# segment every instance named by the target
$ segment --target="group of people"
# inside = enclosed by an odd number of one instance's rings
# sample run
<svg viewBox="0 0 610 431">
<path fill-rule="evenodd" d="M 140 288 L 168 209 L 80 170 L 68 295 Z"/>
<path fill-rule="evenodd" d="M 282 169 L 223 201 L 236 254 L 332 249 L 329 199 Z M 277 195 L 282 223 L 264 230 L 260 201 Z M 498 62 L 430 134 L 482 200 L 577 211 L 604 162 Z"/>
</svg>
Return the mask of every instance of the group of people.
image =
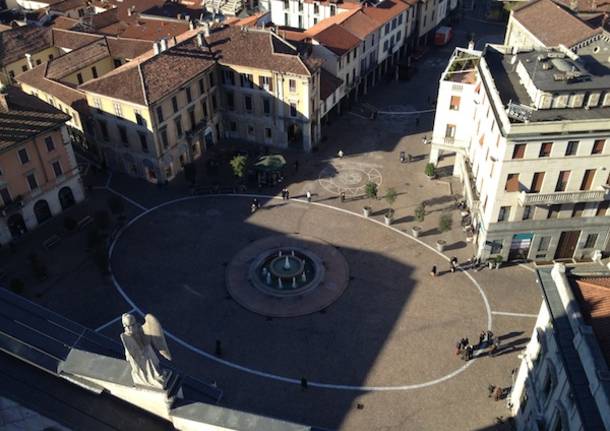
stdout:
<svg viewBox="0 0 610 431">
<path fill-rule="evenodd" d="M 458 258 L 454 256 L 450 259 L 450 266 L 449 270 L 451 273 L 455 273 L 455 272 L 458 267 Z M 431 276 L 435 277 L 438 275 L 437 266 L 433 264 L 430 274 Z"/>
<path fill-rule="evenodd" d="M 258 200 L 259 199 L 253 198 L 251 202 L 251 213 L 257 212 L 255 211 L 260 208 L 260 204 Z"/>
<path fill-rule="evenodd" d="M 290 199 L 289 190 L 287 188 L 283 188 L 282 191 L 282 199 L 284 200 L 288 200 Z"/>
<path fill-rule="evenodd" d="M 474 345 L 470 344 L 469 339 L 466 337 L 459 340 L 456 344 L 456 348 L 455 352 L 456 356 L 460 356 L 462 360 L 466 361 L 471 360 L 474 356 L 475 351 L 480 351 L 489 347 L 488 354 L 493 357 L 499 351 L 500 342 L 498 338 L 494 336 L 493 332 L 490 330 L 485 330 L 480 332 L 478 343 Z"/>
</svg>

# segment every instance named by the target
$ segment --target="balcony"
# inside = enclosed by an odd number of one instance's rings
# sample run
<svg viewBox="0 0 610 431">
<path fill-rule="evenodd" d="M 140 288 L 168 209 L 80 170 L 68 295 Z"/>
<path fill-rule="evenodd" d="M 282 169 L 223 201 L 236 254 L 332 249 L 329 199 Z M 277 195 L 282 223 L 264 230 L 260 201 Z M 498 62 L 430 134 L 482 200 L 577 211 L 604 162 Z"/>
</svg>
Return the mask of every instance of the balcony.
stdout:
<svg viewBox="0 0 610 431">
<path fill-rule="evenodd" d="M 597 202 L 605 200 L 608 195 L 609 190 L 605 189 L 601 189 L 597 190 L 577 191 L 545 193 L 531 193 L 521 192 L 519 196 L 519 205 L 523 206 L 528 205 L 547 205 L 569 203 L 592 202 Z"/>
<path fill-rule="evenodd" d="M 433 138 L 432 143 L 433 148 L 443 150 L 456 152 L 459 151 L 464 153 L 468 145 L 468 141 L 456 139 L 452 137 L 446 137 L 439 139 Z"/>
</svg>

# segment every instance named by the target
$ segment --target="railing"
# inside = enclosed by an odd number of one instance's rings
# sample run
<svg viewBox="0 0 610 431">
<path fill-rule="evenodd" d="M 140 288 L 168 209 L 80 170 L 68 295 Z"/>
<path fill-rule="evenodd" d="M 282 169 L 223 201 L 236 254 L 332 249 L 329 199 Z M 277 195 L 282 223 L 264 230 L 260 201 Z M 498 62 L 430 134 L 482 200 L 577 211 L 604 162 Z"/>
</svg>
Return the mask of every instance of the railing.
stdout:
<svg viewBox="0 0 610 431">
<path fill-rule="evenodd" d="M 521 206 L 528 205 L 535 205 L 556 204 L 567 203 L 590 202 L 596 202 L 605 200 L 609 190 L 602 189 L 600 190 L 576 191 L 545 193 L 546 194 L 521 192 L 519 196 L 519 203 Z"/>
<path fill-rule="evenodd" d="M 440 139 L 432 138 L 432 145 L 440 149 L 443 149 L 451 151 L 464 150 L 468 147 L 468 141 L 464 140 L 456 139 L 452 137 L 445 137 Z"/>
</svg>

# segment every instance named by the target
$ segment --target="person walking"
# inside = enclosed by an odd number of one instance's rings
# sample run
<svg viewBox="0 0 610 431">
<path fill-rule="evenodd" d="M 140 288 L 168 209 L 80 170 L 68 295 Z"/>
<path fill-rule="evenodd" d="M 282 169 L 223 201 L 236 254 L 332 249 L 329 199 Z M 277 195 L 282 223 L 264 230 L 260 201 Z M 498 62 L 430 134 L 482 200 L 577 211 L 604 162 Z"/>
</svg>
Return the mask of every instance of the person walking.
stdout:
<svg viewBox="0 0 610 431">
<path fill-rule="evenodd" d="M 252 203 L 250 208 L 251 210 L 251 212 L 252 214 L 256 212 L 257 208 L 255 203 Z"/>
<path fill-rule="evenodd" d="M 284 189 L 286 190 L 286 200 L 289 200 L 289 193 L 288 189 Z"/>
<path fill-rule="evenodd" d="M 288 192 L 287 188 L 283 188 L 282 191 L 282 198 L 283 200 L 287 200 L 288 199 L 287 195 L 288 197 Z"/>
<path fill-rule="evenodd" d="M 338 152 L 338 156 L 341 160 L 343 158 L 344 154 L 342 150 L 339 150 Z"/>
<path fill-rule="evenodd" d="M 310 191 L 307 191 L 306 194 L 306 196 L 308 203 L 311 203 L 312 197 L 312 195 Z"/>
<path fill-rule="evenodd" d="M 433 265 L 431 270 L 430 274 L 432 277 L 436 277 L 437 275 L 437 269 L 436 265 Z"/>
<path fill-rule="evenodd" d="M 457 257 L 453 256 L 450 261 L 450 271 L 453 273 L 455 273 L 457 266 L 458 261 Z"/>
</svg>

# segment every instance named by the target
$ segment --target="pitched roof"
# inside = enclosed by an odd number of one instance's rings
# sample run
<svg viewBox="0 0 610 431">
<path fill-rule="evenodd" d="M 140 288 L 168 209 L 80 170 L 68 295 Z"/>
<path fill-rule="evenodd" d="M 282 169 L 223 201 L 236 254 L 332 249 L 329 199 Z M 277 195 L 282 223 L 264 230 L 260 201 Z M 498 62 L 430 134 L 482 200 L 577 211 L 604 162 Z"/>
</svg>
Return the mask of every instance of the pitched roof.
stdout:
<svg viewBox="0 0 610 431">
<path fill-rule="evenodd" d="M 563 4 L 576 12 L 610 12 L 610 4 L 608 1 L 590 0 L 558 0 L 558 2 Z"/>
<path fill-rule="evenodd" d="M 48 62 L 47 69 L 45 75 L 48 79 L 59 80 L 85 67 L 93 64 L 105 58 L 110 57 L 110 53 L 106 40 L 102 38 L 88 45 L 69 52 L 59 57 Z"/>
<path fill-rule="evenodd" d="M 57 15 L 53 17 L 52 27 L 60 29 L 69 30 L 79 25 L 79 20 L 71 18 L 64 16 Z"/>
<path fill-rule="evenodd" d="M 45 131 L 62 124 L 71 118 L 59 110 L 47 104 L 35 97 L 28 95 L 16 87 L 6 87 L 8 110 L 0 109 L 0 149 L 4 149 L 12 145 L 33 137 Z"/>
<path fill-rule="evenodd" d="M 581 305 L 581 310 L 584 314 L 585 320 L 592 328 L 601 349 L 605 357 L 607 365 L 610 366 L 610 277 L 587 277 L 576 280 L 577 292 Z"/>
<path fill-rule="evenodd" d="M 513 17 L 547 47 L 555 46 L 562 44 L 569 48 L 599 33 L 601 29 L 593 29 L 559 5 L 550 0 L 533 0 L 517 8 L 513 12 Z"/>
<path fill-rule="evenodd" d="M 335 76 L 329 72 L 322 68 L 320 74 L 320 99 L 324 100 L 334 93 L 343 83 L 343 80 Z"/>
<path fill-rule="evenodd" d="M 385 0 L 379 3 L 375 7 L 371 6 L 363 8 L 363 12 L 372 19 L 381 25 L 385 24 L 404 11 L 410 9 L 411 5 L 405 3 L 399 0 Z"/>
<path fill-rule="evenodd" d="M 76 8 L 81 7 L 86 7 L 87 5 L 86 0 L 64 0 L 60 2 L 52 5 L 49 10 L 59 12 L 67 12 Z"/>
<path fill-rule="evenodd" d="M 55 97 L 70 106 L 81 111 L 87 106 L 84 93 L 69 85 L 45 78 L 45 72 L 47 68 L 47 63 L 43 63 L 17 76 L 16 79 L 18 82 L 40 90 Z"/>
<path fill-rule="evenodd" d="M 304 33 L 311 37 L 319 33 L 334 24 L 339 24 L 345 20 L 352 15 L 358 12 L 362 7 L 358 7 L 353 9 L 344 11 L 338 13 L 334 16 L 329 17 L 320 21 L 316 24 L 305 31 Z"/>
<path fill-rule="evenodd" d="M 362 11 L 358 11 L 343 21 L 340 25 L 343 28 L 349 31 L 361 39 L 365 39 L 368 35 L 377 30 L 381 25 L 380 23 L 374 20 L 363 12 Z"/>
<path fill-rule="evenodd" d="M 21 59 L 28 53 L 32 54 L 48 48 L 52 46 L 51 41 L 51 29 L 44 27 L 32 27 L 24 26 L 0 32 L 0 66 L 9 64 Z"/>
<path fill-rule="evenodd" d="M 74 50 L 84 46 L 90 44 L 103 37 L 100 35 L 92 34 L 56 28 L 52 28 L 53 46 L 69 50 Z"/>
<path fill-rule="evenodd" d="M 349 31 L 334 23 L 333 25 L 312 37 L 313 39 L 337 55 L 340 56 L 350 51 L 359 45 L 361 40 Z"/>
</svg>

